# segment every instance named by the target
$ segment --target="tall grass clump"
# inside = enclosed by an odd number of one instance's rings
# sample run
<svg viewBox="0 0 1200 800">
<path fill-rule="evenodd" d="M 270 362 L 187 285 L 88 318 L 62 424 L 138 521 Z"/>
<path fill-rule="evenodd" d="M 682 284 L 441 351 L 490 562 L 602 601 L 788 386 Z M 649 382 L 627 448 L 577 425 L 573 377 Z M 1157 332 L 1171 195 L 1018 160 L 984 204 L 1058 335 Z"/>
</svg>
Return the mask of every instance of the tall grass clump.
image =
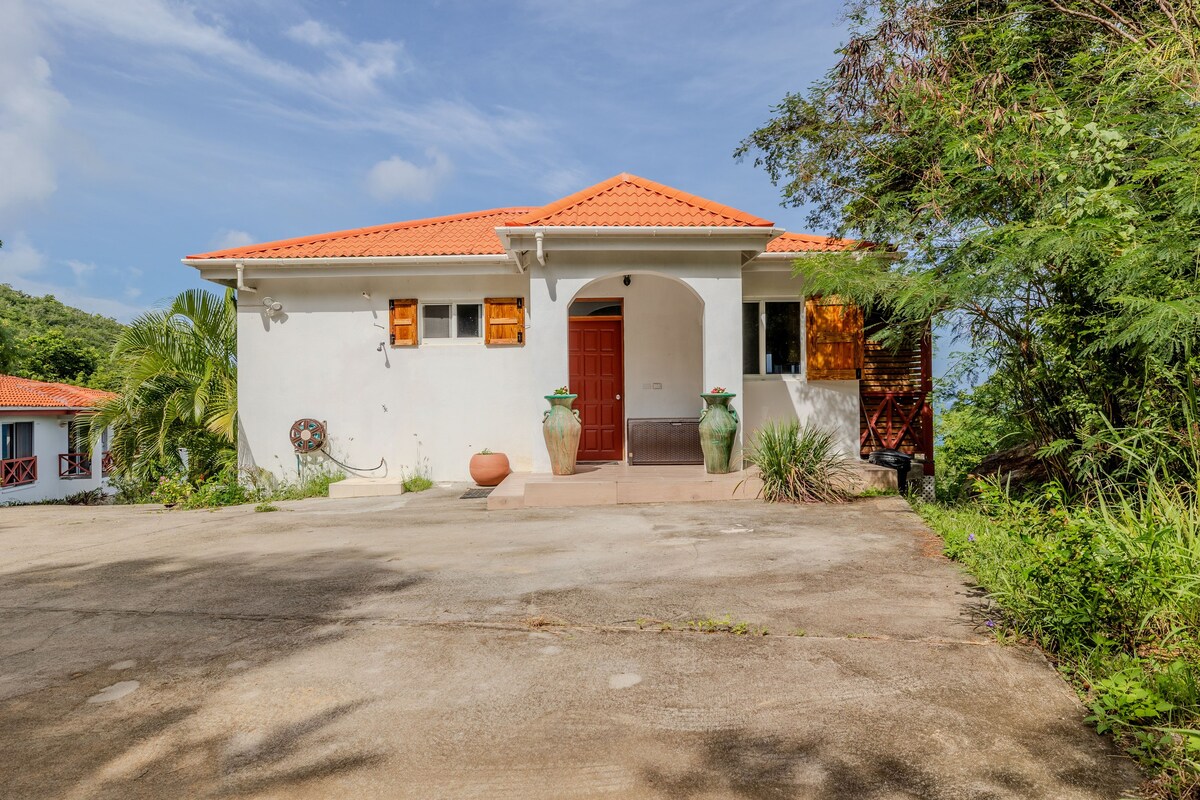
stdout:
<svg viewBox="0 0 1200 800">
<path fill-rule="evenodd" d="M 801 425 L 795 419 L 783 422 L 769 421 L 751 435 L 744 454 L 744 461 L 757 469 L 763 484 L 760 496 L 769 502 L 844 502 L 852 496 L 851 486 L 852 470 L 849 460 L 838 449 L 832 432 L 810 424 Z"/>
</svg>

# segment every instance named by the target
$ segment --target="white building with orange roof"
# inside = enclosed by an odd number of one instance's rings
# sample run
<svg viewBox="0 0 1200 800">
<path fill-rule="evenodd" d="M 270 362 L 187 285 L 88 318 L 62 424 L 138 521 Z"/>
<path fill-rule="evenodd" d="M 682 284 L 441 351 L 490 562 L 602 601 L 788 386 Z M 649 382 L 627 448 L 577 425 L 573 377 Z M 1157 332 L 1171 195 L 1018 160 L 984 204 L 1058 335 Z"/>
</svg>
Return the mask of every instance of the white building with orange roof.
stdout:
<svg viewBox="0 0 1200 800">
<path fill-rule="evenodd" d="M 92 448 L 87 437 L 86 416 L 115 395 L 108 392 L 65 384 L 39 381 L 0 374 L 0 505 L 61 499 L 82 492 L 110 488 L 107 478 L 112 466 L 107 450 L 108 436 L 106 432 L 98 448 Z"/>
<path fill-rule="evenodd" d="M 326 431 L 325 453 L 364 476 L 384 477 L 424 470 L 436 480 L 465 480 L 471 455 L 485 449 L 505 453 L 518 472 L 545 473 L 551 468 L 542 433 L 544 396 L 565 385 L 576 394 L 583 427 L 580 462 L 695 463 L 695 425 L 704 391 L 724 386 L 742 417 L 737 444 L 766 420 L 811 420 L 835 432 L 842 450 L 857 457 L 867 449 L 898 446 L 924 455 L 932 465 L 926 345 L 901 383 L 873 380 L 860 316 L 827 313 L 831 304 L 806 296 L 792 264 L 814 253 L 855 249 L 855 242 L 785 232 L 767 220 L 636 176 L 622 174 L 543 207 L 513 207 L 329 233 L 193 255 L 183 259 L 209 281 L 238 288 L 240 456 L 243 464 L 292 478 L 308 456 L 297 452 L 290 433 L 298 419 L 317 419 Z M 871 398 L 877 382 L 888 398 Z"/>
</svg>

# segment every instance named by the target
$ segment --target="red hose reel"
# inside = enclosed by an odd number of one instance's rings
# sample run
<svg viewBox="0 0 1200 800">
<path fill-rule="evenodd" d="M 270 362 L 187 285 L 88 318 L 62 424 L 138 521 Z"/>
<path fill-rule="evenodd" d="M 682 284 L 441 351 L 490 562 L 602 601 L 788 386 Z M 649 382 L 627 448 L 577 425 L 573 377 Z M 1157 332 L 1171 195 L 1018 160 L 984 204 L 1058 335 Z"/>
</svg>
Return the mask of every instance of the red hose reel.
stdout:
<svg viewBox="0 0 1200 800">
<path fill-rule="evenodd" d="M 300 454 L 312 453 L 322 449 L 325 445 L 327 434 L 326 423 L 310 418 L 304 418 L 296 421 L 292 424 L 289 435 L 294 451 Z"/>
</svg>

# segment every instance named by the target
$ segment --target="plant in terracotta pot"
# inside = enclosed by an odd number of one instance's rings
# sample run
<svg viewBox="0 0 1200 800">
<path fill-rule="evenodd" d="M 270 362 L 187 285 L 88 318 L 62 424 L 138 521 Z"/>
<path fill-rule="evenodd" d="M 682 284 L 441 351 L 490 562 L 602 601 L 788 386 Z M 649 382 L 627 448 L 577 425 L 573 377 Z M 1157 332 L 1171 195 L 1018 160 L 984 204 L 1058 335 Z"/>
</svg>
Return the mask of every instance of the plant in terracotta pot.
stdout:
<svg viewBox="0 0 1200 800">
<path fill-rule="evenodd" d="M 566 385 L 555 390 L 553 394 L 544 396 L 551 406 L 544 414 L 543 423 L 544 437 L 551 462 L 553 475 L 571 475 L 575 473 L 576 458 L 582 429 L 578 410 L 573 409 L 572 404 L 578 395 L 570 393 Z"/>
<path fill-rule="evenodd" d="M 476 484 L 483 487 L 490 487 L 499 485 L 511 472 L 509 461 L 506 454 L 493 452 L 486 448 L 473 455 L 469 463 L 469 472 Z"/>
<path fill-rule="evenodd" d="M 700 416 L 699 432 L 706 470 L 710 474 L 725 474 L 731 471 L 730 460 L 739 420 L 736 410 L 728 404 L 736 394 L 728 392 L 722 386 L 715 386 L 711 391 L 701 394 L 706 406 Z"/>
</svg>

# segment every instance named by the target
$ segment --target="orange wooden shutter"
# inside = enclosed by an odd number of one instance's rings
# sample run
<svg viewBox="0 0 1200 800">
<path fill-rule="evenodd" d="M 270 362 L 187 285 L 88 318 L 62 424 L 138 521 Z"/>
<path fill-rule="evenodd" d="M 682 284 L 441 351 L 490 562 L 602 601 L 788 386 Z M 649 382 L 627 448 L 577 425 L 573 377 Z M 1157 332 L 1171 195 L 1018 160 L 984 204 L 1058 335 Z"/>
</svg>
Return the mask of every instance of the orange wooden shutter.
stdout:
<svg viewBox="0 0 1200 800">
<path fill-rule="evenodd" d="M 523 345 L 525 333 L 525 315 L 523 298 L 485 298 L 484 303 L 485 345 Z"/>
<path fill-rule="evenodd" d="M 390 311 L 389 316 L 390 340 L 392 346 L 416 346 L 418 342 L 418 302 L 414 299 L 394 299 L 389 302 Z"/>
<path fill-rule="evenodd" d="M 856 380 L 863 365 L 864 342 L 863 337 L 863 321 L 861 309 L 832 298 L 810 298 L 806 302 L 807 377 L 811 380 Z"/>
</svg>

